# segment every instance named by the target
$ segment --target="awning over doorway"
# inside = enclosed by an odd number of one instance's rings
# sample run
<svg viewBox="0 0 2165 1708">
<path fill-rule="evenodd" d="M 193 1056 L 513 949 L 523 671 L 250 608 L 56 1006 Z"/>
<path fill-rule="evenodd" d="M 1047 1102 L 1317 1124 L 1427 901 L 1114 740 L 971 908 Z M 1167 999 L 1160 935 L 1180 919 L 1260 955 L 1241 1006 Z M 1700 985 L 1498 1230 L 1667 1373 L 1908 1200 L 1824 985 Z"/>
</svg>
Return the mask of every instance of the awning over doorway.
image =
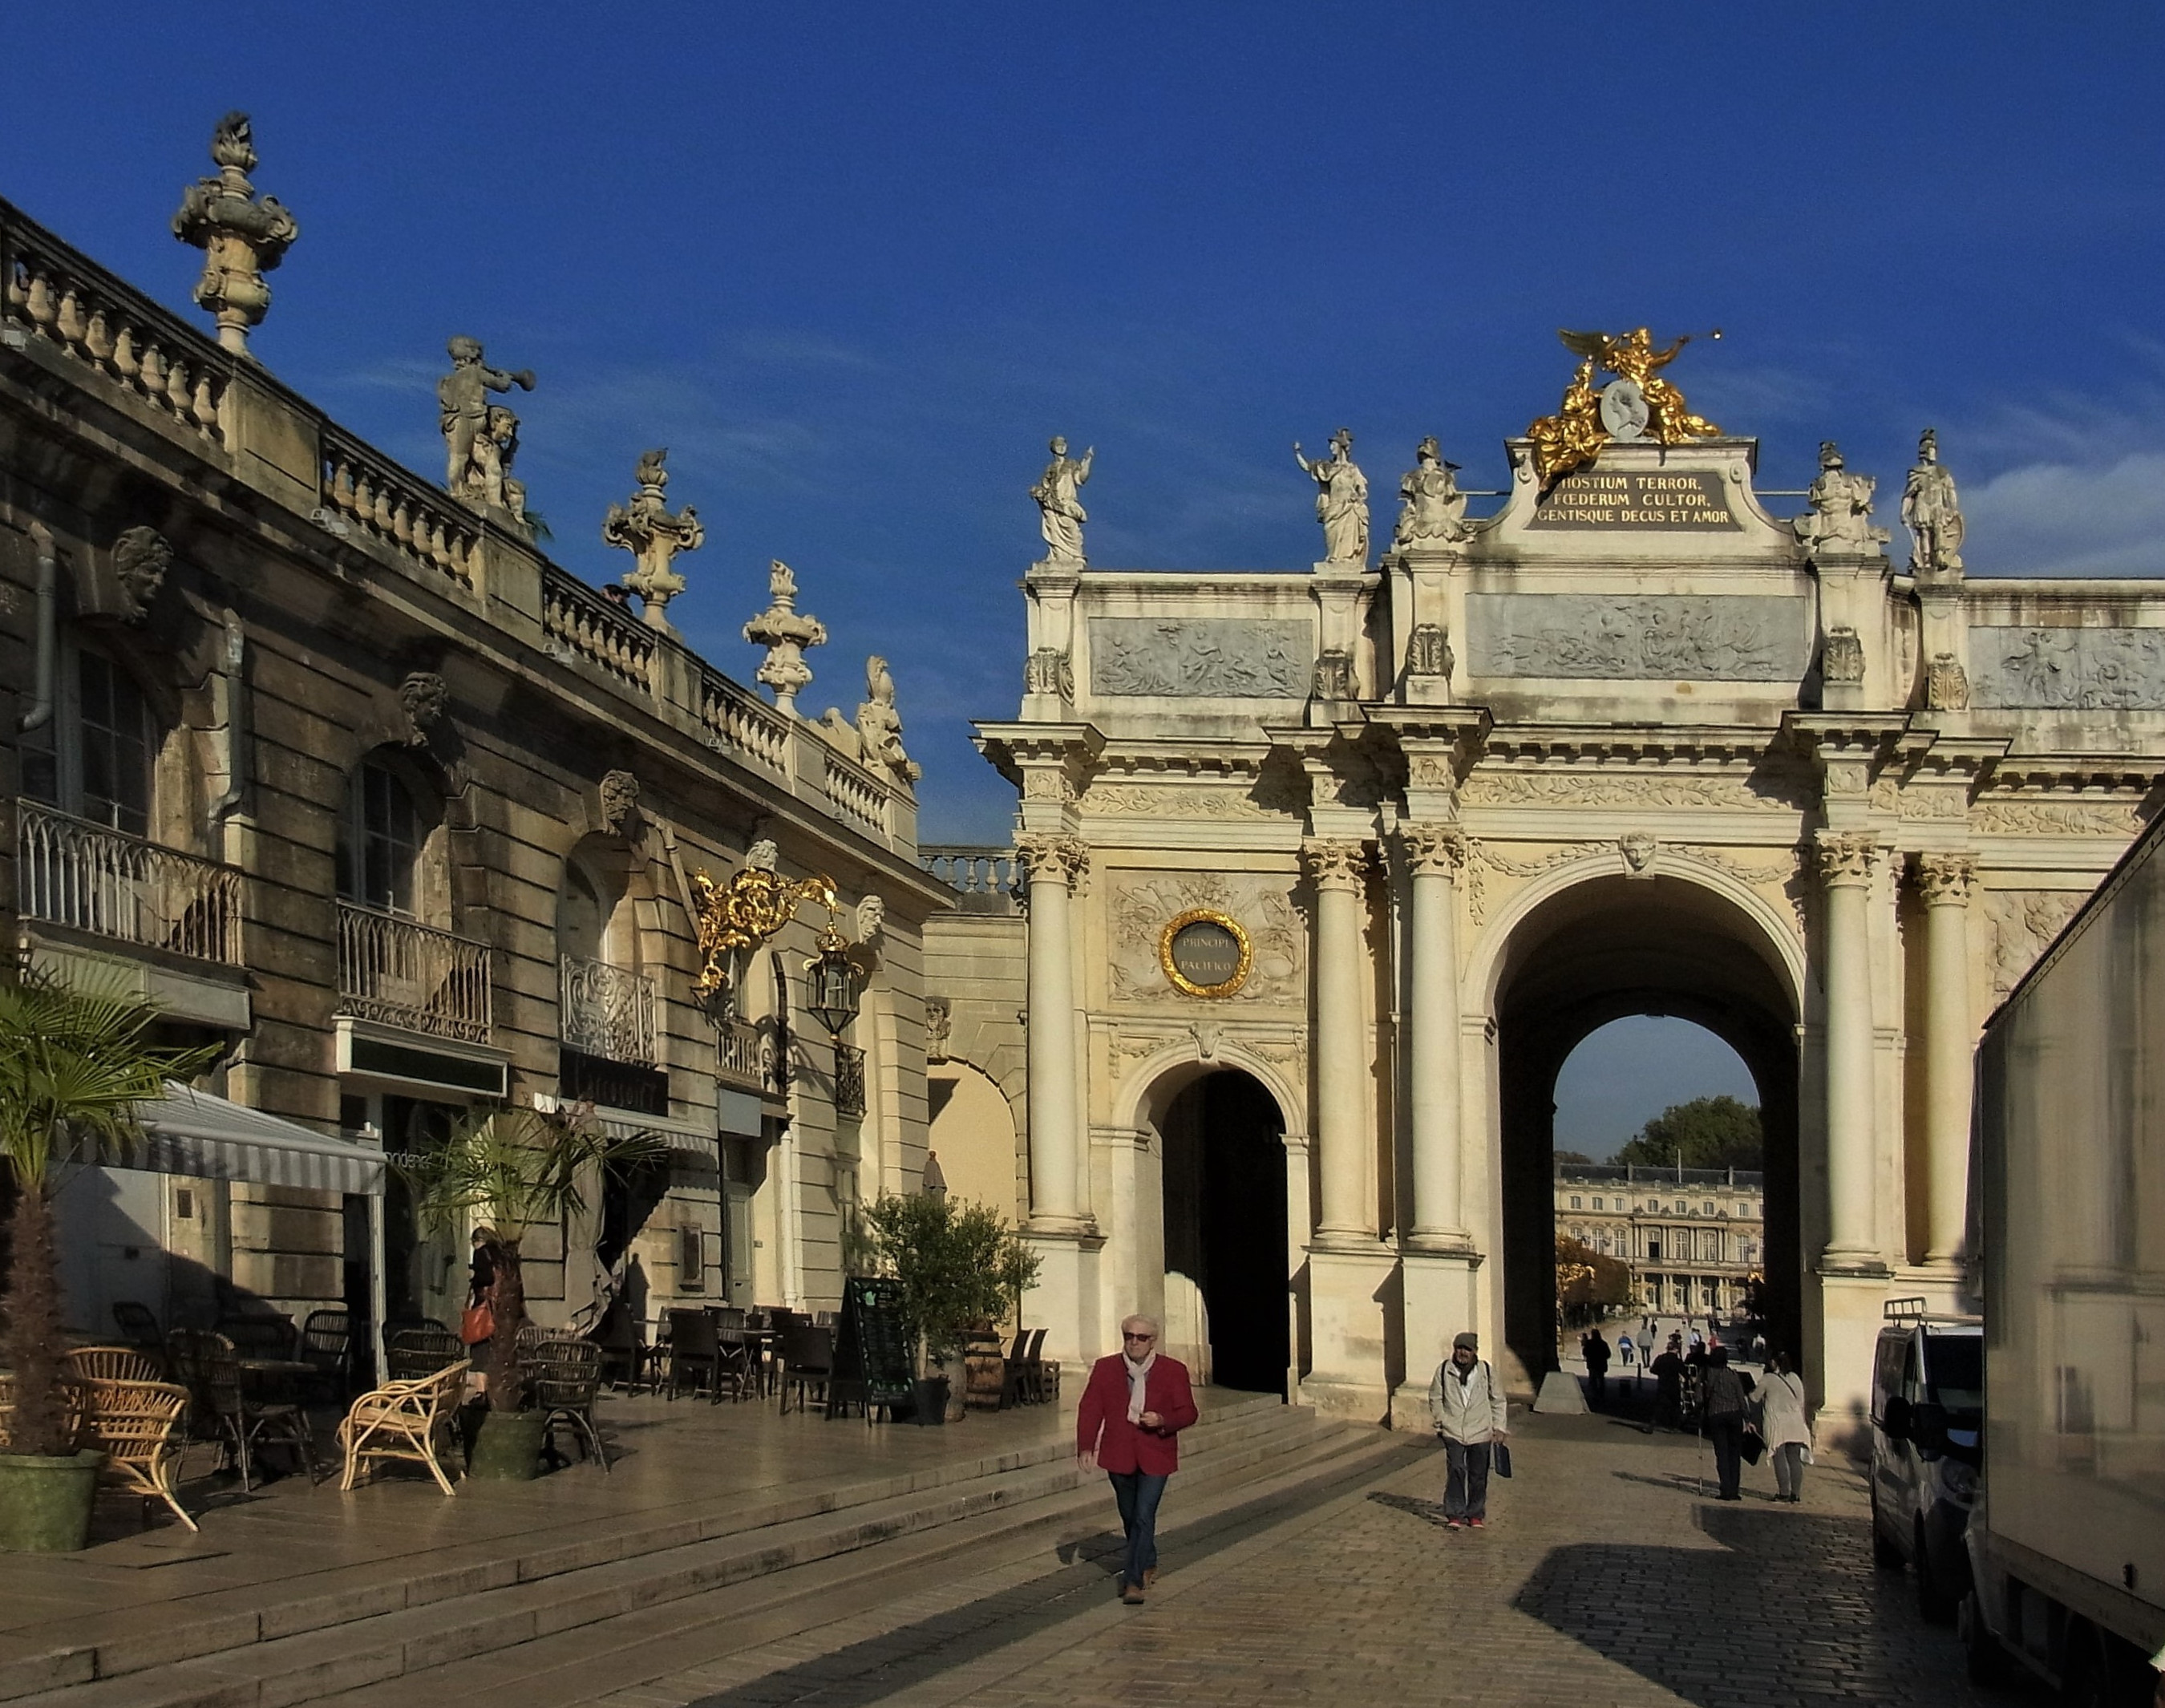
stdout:
<svg viewBox="0 0 2165 1708">
<path fill-rule="evenodd" d="M 385 1189 L 386 1163 L 382 1152 L 353 1141 L 322 1136 L 287 1120 L 168 1080 L 163 1097 L 138 1105 L 138 1117 L 148 1141 L 148 1156 L 133 1165 L 163 1173 L 381 1197 Z"/>
</svg>

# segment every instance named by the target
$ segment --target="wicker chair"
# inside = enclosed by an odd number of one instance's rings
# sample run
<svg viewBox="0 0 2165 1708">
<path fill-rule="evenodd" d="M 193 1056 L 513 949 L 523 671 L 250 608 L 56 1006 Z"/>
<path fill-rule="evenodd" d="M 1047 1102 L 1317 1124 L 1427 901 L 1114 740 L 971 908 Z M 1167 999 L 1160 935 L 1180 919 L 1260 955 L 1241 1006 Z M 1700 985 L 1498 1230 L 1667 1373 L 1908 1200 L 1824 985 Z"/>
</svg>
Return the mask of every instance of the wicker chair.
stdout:
<svg viewBox="0 0 2165 1708">
<path fill-rule="evenodd" d="M 544 1440 L 548 1444 L 560 1422 L 570 1426 L 582 1452 L 598 1459 L 606 1474 L 611 1468 L 593 1413 L 602 1379 L 603 1348 L 587 1339 L 539 1333 L 529 1342 L 527 1330 L 520 1331 L 520 1356 L 526 1367 L 532 1405 L 545 1414 Z"/>
<path fill-rule="evenodd" d="M 237 1356 L 243 1357 L 288 1359 L 295 1357 L 296 1329 L 291 1318 L 281 1313 L 251 1312 L 224 1316 L 218 1321 L 216 1331 L 231 1345 Z"/>
<path fill-rule="evenodd" d="M 235 1348 L 223 1333 L 176 1329 L 168 1337 L 169 1357 L 192 1400 L 192 1431 L 197 1438 L 219 1441 L 239 1470 L 244 1492 L 252 1490 L 255 1456 L 261 1447 L 278 1444 L 292 1448 L 313 1482 L 319 1474 L 312 1433 L 304 1410 L 295 1402 L 257 1400 L 246 1394 Z"/>
<path fill-rule="evenodd" d="M 731 1384 L 733 1400 L 751 1396 L 759 1390 L 760 1373 L 741 1308 L 719 1307 L 709 1309 L 708 1314 L 714 1323 L 719 1356 L 718 1381 L 725 1377 Z"/>
<path fill-rule="evenodd" d="M 352 1335 L 350 1313 L 342 1307 L 314 1310 L 305 1320 L 299 1339 L 299 1358 L 312 1367 L 311 1389 L 328 1397 L 342 1400 L 350 1390 Z"/>
<path fill-rule="evenodd" d="M 83 1445 L 108 1455 L 100 1476 L 148 1500 L 161 1499 L 191 1531 L 199 1528 L 178 1500 L 175 1487 L 186 1443 L 186 1421 L 191 1398 L 186 1387 L 165 1382 L 90 1376 L 83 1379 L 84 1419 L 77 1438 Z"/>
<path fill-rule="evenodd" d="M 425 1466 L 447 1496 L 456 1492 L 444 1468 L 439 1448 L 462 1396 L 468 1362 L 462 1359 L 419 1379 L 389 1382 L 358 1397 L 339 1426 L 338 1439 L 344 1458 L 342 1490 L 350 1490 L 363 1464 L 398 1458 Z"/>
<path fill-rule="evenodd" d="M 432 1321 L 398 1327 L 387 1334 L 386 1348 L 387 1375 L 392 1382 L 409 1382 L 424 1379 L 452 1364 L 466 1363 L 463 1347 L 453 1332 L 440 1323 Z"/>
<path fill-rule="evenodd" d="M 74 1347 L 63 1355 L 62 1364 L 68 1377 L 77 1381 L 98 1380 L 141 1383 L 162 1383 L 165 1379 L 163 1363 L 132 1347 L 110 1345 Z"/>
<path fill-rule="evenodd" d="M 712 1402 L 719 1400 L 722 1355 L 713 1319 L 702 1309 L 672 1309 L 669 1312 L 669 1396 L 672 1400 L 682 1392 L 688 1378 L 695 1394 L 703 1385 Z"/>
<path fill-rule="evenodd" d="M 784 1324 L 781 1331 L 781 1411 L 788 1411 L 791 1390 L 796 1391 L 798 1410 L 809 1410 L 814 1403 L 813 1390 L 818 1389 L 818 1403 L 824 1403 L 832 1372 L 834 1331 L 797 1317 Z"/>
</svg>

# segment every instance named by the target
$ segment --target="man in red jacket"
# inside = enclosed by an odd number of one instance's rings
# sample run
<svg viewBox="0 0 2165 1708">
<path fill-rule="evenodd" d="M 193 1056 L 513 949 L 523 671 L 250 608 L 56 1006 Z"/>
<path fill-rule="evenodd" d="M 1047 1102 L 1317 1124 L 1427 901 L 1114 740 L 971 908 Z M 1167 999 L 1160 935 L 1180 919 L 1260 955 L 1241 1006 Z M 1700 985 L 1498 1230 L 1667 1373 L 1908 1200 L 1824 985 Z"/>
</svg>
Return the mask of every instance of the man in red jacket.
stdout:
<svg viewBox="0 0 2165 1708">
<path fill-rule="evenodd" d="M 1119 1591 L 1127 1605 L 1143 1605 L 1146 1588 L 1156 1577 L 1155 1516 L 1168 1478 L 1177 1468 L 1177 1433 L 1198 1420 L 1186 1366 L 1156 1351 L 1160 1326 L 1151 1317 L 1133 1315 L 1122 1321 L 1123 1352 L 1096 1361 L 1083 1393 L 1077 1414 L 1077 1453 L 1085 1470 L 1102 1466 L 1113 1485 L 1127 1542 Z"/>
</svg>

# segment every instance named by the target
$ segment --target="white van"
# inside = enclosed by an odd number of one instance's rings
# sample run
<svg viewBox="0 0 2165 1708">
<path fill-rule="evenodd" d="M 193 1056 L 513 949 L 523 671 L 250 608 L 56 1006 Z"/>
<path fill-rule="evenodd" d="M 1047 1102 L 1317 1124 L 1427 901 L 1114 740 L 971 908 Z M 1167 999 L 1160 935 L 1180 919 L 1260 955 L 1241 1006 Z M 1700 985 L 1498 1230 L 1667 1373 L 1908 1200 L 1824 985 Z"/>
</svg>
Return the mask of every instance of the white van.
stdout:
<svg viewBox="0 0 2165 1708">
<path fill-rule="evenodd" d="M 1888 1301 L 1874 1360 L 1872 1404 L 1873 1440 L 1870 1486 L 1874 1563 L 1888 1569 L 1913 1567 L 1920 1613 L 1933 1622 L 1951 1623 L 1971 1581 L 1963 1537 L 1978 1489 L 1983 1430 L 1983 1339 L 1978 1319 L 1928 1314 L 1921 1299 Z"/>
</svg>

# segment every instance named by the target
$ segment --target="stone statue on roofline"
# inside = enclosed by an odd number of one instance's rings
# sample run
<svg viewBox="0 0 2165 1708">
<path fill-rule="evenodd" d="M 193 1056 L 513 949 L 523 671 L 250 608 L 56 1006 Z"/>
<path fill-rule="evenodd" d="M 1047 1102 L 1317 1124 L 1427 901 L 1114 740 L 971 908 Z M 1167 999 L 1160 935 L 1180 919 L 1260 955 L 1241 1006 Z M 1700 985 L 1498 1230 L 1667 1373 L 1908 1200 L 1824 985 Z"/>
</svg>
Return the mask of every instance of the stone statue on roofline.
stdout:
<svg viewBox="0 0 2165 1708">
<path fill-rule="evenodd" d="M 1094 458 L 1094 447 L 1087 449 L 1080 459 L 1069 457 L 1065 436 L 1055 435 L 1049 443 L 1051 460 L 1030 494 L 1041 509 L 1041 530 L 1047 548 L 1045 563 L 1081 567 L 1084 561 L 1082 525 L 1088 518 L 1079 499 L 1079 488 L 1088 481 Z"/>
<path fill-rule="evenodd" d="M 1912 539 L 1911 572 L 1925 580 L 1958 577 L 1964 567 L 1959 551 L 1966 532 L 1953 477 L 1939 461 L 1936 430 L 1926 429 L 1920 438 L 1918 464 L 1909 473 L 1901 506 L 1901 518 Z"/>
<path fill-rule="evenodd" d="M 910 760 L 902 743 L 902 722 L 895 706 L 895 687 L 885 658 L 873 654 L 867 659 L 867 698 L 858 709 L 856 724 L 861 762 L 889 773 L 904 785 L 912 784 L 922 776 L 921 767 Z"/>
<path fill-rule="evenodd" d="M 1425 438 L 1416 450 L 1416 466 L 1402 478 L 1399 490 L 1402 507 L 1393 543 L 1398 549 L 1427 550 L 1457 543 L 1467 535 L 1464 516 L 1466 500 L 1456 486 L 1455 475 L 1460 466 L 1441 458 L 1438 440 L 1432 435 Z"/>
<path fill-rule="evenodd" d="M 508 408 L 490 404 L 488 393 L 534 389 L 535 377 L 530 369 L 508 372 L 485 366 L 481 342 L 461 335 L 450 339 L 447 349 L 454 366 L 438 385 L 441 429 L 447 445 L 446 488 L 452 495 L 479 509 L 493 505 L 523 517 L 524 493 L 520 485 L 515 508 L 509 501 L 508 462 L 516 451 L 519 418 Z"/>
<path fill-rule="evenodd" d="M 1820 451 L 1820 474 L 1808 492 L 1809 512 L 1794 519 L 1794 530 L 1808 556 L 1815 559 L 1823 555 L 1872 555 L 1891 537 L 1887 530 L 1874 526 L 1871 520 L 1876 479 L 1848 472 L 1835 441 L 1822 441 Z"/>
<path fill-rule="evenodd" d="M 1368 486 L 1364 475 L 1349 455 L 1353 440 L 1350 430 L 1342 427 L 1331 437 L 1330 456 L 1312 461 L 1306 458 L 1298 440 L 1293 445 L 1297 463 L 1317 484 L 1316 514 L 1325 535 L 1325 562 L 1366 567 L 1369 546 Z"/>
<path fill-rule="evenodd" d="M 205 250 L 204 269 L 192 293 L 196 303 L 215 317 L 220 347 L 245 356 L 249 329 L 262 322 L 272 297 L 263 275 L 278 267 L 287 248 L 298 238 L 298 223 L 275 198 L 257 195 L 247 176 L 258 164 L 249 115 L 234 111 L 219 121 L 209 150 L 219 176 L 202 179 L 189 187 L 171 224 L 176 239 Z"/>
</svg>

